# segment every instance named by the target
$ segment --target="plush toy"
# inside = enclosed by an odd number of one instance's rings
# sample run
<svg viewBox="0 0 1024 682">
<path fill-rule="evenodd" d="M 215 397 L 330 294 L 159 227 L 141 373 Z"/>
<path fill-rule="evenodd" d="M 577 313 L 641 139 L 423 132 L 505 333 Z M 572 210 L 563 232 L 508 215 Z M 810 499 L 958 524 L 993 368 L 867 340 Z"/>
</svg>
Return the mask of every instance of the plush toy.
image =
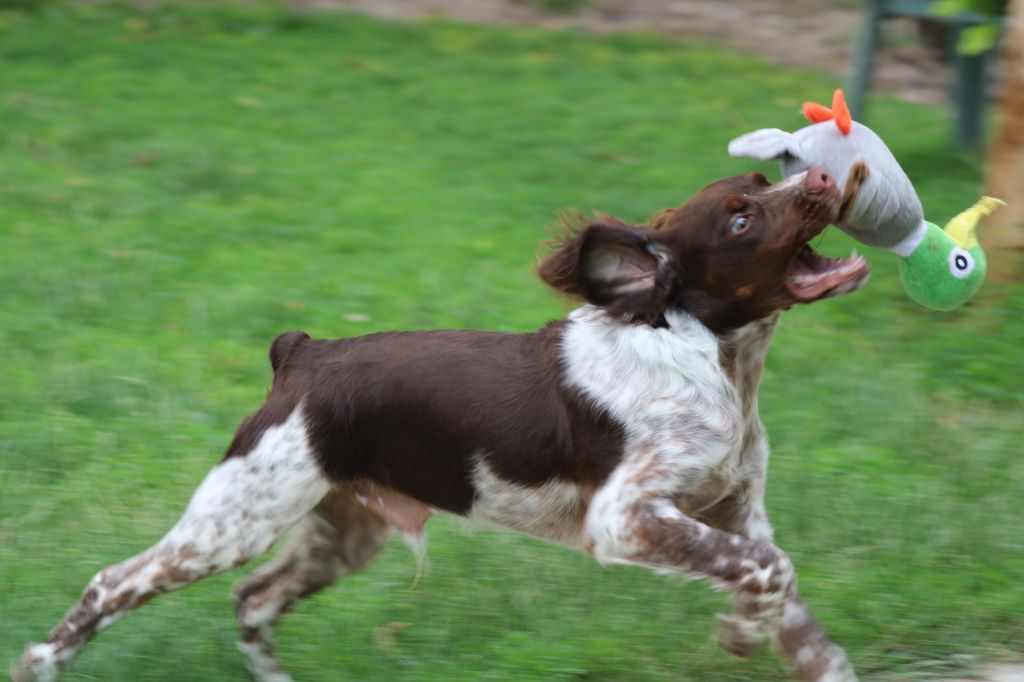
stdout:
<svg viewBox="0 0 1024 682">
<path fill-rule="evenodd" d="M 901 256 L 900 276 L 906 292 L 921 305 L 940 310 L 950 310 L 967 301 L 982 284 L 986 267 L 985 257 L 974 234 L 978 221 L 1004 202 L 987 197 L 952 220 L 944 230 L 925 220 L 921 203 L 912 184 L 884 142 L 869 128 L 852 120 L 841 90 L 836 90 L 831 109 L 815 103 L 804 103 L 803 113 L 813 124 L 793 133 L 775 129 L 762 129 L 734 139 L 728 148 L 730 155 L 780 161 L 783 174 L 787 177 L 800 173 L 815 165 L 823 166 L 839 185 L 842 195 L 837 226 L 862 243 L 890 250 Z"/>
</svg>

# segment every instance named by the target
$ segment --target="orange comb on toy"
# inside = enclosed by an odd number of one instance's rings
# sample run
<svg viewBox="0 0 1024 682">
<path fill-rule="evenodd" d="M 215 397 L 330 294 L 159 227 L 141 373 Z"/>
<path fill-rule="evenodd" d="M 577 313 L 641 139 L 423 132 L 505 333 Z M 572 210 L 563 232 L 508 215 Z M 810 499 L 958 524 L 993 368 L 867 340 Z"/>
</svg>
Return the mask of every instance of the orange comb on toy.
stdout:
<svg viewBox="0 0 1024 682">
<path fill-rule="evenodd" d="M 844 136 L 850 134 L 852 120 L 851 115 L 845 101 L 843 90 L 837 88 L 834 94 L 832 106 L 832 110 L 837 126 Z"/>
<path fill-rule="evenodd" d="M 804 103 L 802 109 L 805 116 L 811 123 L 818 123 L 834 119 L 832 111 L 823 105 L 808 101 Z"/>
<path fill-rule="evenodd" d="M 852 125 L 852 118 L 845 101 L 842 89 L 836 89 L 834 95 L 831 109 L 813 102 L 804 102 L 802 109 L 805 116 L 811 123 L 819 123 L 830 120 L 834 120 L 837 127 L 844 136 L 850 133 Z"/>
</svg>

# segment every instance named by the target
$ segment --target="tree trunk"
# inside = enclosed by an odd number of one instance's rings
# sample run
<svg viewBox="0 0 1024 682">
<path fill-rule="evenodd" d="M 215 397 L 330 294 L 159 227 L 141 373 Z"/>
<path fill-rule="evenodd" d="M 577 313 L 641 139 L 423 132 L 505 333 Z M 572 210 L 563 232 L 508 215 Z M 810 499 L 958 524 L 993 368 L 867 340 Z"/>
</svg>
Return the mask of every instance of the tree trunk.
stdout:
<svg viewBox="0 0 1024 682">
<path fill-rule="evenodd" d="M 1024 0 L 1012 0 L 1008 9 L 1008 23 L 1003 38 L 1003 52 L 1002 63 L 1004 84 L 999 108 L 1001 127 L 990 149 L 985 193 L 1005 200 L 1008 205 L 996 211 L 979 230 L 979 236 L 989 257 L 991 274 L 995 279 L 1005 281 L 1019 281 L 1024 273 Z"/>
</svg>

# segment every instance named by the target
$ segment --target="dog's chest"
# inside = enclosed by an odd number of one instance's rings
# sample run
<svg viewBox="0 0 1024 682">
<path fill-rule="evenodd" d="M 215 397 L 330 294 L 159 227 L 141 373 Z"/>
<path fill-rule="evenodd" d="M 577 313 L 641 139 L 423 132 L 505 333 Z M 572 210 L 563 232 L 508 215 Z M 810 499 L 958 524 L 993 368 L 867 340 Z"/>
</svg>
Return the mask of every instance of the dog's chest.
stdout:
<svg viewBox="0 0 1024 682">
<path fill-rule="evenodd" d="M 720 339 L 686 313 L 670 313 L 667 328 L 623 325 L 604 317 L 601 312 L 584 307 L 572 314 L 563 347 L 567 382 L 581 391 L 625 426 L 624 463 L 632 469 L 643 469 L 649 485 L 660 486 L 686 500 L 687 511 L 700 511 L 725 497 L 742 480 L 763 469 L 768 448 L 757 413 L 756 393 L 767 347 L 774 327 L 774 319 L 753 324 Z"/>
<path fill-rule="evenodd" d="M 587 305 L 571 314 L 561 342 L 562 380 L 623 427 L 622 459 L 603 486 L 639 486 L 680 499 L 684 511 L 695 514 L 709 509 L 738 488 L 739 483 L 762 471 L 767 451 L 756 408 L 756 387 L 764 354 L 743 335 L 724 343 L 691 317 L 682 313 L 669 315 L 669 328 L 626 325 Z M 477 494 L 469 518 L 518 530 L 569 546 L 583 547 L 583 523 L 596 487 L 572 479 L 554 478 L 540 485 L 521 485 L 500 477 L 480 457 L 474 465 L 473 484 Z"/>
</svg>

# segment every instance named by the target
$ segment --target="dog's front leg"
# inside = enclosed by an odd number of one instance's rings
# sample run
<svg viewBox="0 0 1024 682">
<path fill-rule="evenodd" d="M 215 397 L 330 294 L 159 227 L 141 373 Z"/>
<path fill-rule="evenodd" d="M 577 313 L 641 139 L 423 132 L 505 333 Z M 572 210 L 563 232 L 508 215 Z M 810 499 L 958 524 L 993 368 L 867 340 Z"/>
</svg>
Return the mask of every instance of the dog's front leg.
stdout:
<svg viewBox="0 0 1024 682">
<path fill-rule="evenodd" d="M 712 506 L 702 510 L 696 515 L 697 519 L 716 529 L 737 534 L 749 539 L 759 540 L 774 543 L 774 531 L 768 519 L 764 498 L 765 481 L 763 476 L 742 481 L 735 490 Z"/>
<path fill-rule="evenodd" d="M 803 680 L 839 680 L 852 679 L 853 674 L 844 651 L 831 642 L 800 598 L 795 585 L 784 607 L 783 615 L 773 639 L 775 647 L 791 666 L 797 678 Z M 715 528 L 740 535 L 748 539 L 773 542 L 773 531 L 765 509 L 763 480 L 751 480 L 741 485 L 739 490 L 711 509 L 706 521 Z M 725 618 L 724 623 L 727 634 L 730 621 Z"/>
<path fill-rule="evenodd" d="M 795 587 L 784 608 L 783 616 L 773 640 L 774 646 L 792 667 L 797 678 L 803 680 L 844 680 L 853 678 L 853 673 L 844 651 L 829 640 L 824 631 L 804 604 Z M 751 539 L 772 542 L 774 533 L 768 518 L 764 502 L 764 479 L 749 480 L 743 484 L 738 499 L 725 499 L 725 509 L 733 512 L 730 518 L 732 525 L 728 527 L 715 526 Z"/>
<path fill-rule="evenodd" d="M 670 494 L 634 485 L 638 481 L 650 481 L 635 471 L 615 478 L 595 495 L 586 520 L 588 548 L 599 561 L 638 564 L 660 569 L 668 568 L 711 579 L 715 585 L 732 591 L 735 613 L 722 617 L 720 641 L 724 648 L 737 655 L 748 655 L 763 641 L 773 639 L 792 667 L 797 678 L 806 682 L 855 682 L 856 678 L 842 649 L 831 643 L 798 598 L 793 565 L 784 552 L 768 540 L 751 538 L 713 528 L 682 513 Z"/>
</svg>

